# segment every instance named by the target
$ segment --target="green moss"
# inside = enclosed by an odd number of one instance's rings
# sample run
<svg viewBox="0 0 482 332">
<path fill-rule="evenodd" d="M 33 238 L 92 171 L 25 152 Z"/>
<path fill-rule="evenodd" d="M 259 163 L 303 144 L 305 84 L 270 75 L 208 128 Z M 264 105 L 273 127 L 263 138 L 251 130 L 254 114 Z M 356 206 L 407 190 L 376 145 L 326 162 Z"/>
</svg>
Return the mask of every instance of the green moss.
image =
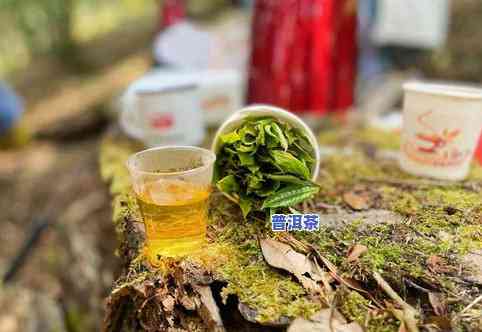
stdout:
<svg viewBox="0 0 482 332">
<path fill-rule="evenodd" d="M 398 132 L 384 130 L 372 127 L 362 127 L 351 130 L 337 126 L 335 128 L 322 130 L 318 137 L 318 142 L 322 145 L 341 147 L 349 145 L 365 144 L 366 145 L 373 145 L 381 149 L 394 150 L 399 149 L 400 145 L 400 136 Z"/>
<path fill-rule="evenodd" d="M 100 154 L 100 173 L 103 180 L 110 183 L 110 190 L 113 195 L 119 194 L 127 191 L 131 188 L 129 174 L 125 164 L 129 156 L 139 148 L 136 144 L 129 142 L 116 142 L 111 139 L 106 139 L 101 143 Z"/>
<path fill-rule="evenodd" d="M 342 295 L 342 304 L 340 310 L 349 321 L 355 321 L 363 325 L 366 321 L 369 314 L 368 311 L 370 307 L 370 302 L 357 292 L 353 291 L 345 291 Z"/>
<path fill-rule="evenodd" d="M 408 192 L 392 186 L 381 186 L 378 190 L 382 196 L 383 201 L 386 208 L 402 215 L 412 215 L 416 213 L 421 207 L 420 202 L 412 194 Z"/>
<path fill-rule="evenodd" d="M 457 251 L 460 256 L 464 255 L 470 252 L 470 251 L 479 250 L 482 248 L 482 225 L 467 225 L 461 227 L 455 231 L 455 237 L 457 244 Z"/>
<path fill-rule="evenodd" d="M 288 276 L 283 275 L 272 269 L 263 261 L 242 253 L 236 256 L 232 256 L 230 260 L 222 267 L 220 271 L 223 277 L 229 281 L 227 287 L 223 288 L 222 295 L 225 300 L 229 294 L 233 294 L 237 296 L 241 302 L 256 310 L 258 314 L 257 320 L 261 322 L 274 321 L 283 316 L 294 318 L 300 316 L 308 318 L 321 308 L 320 304 L 310 301 L 306 296 L 307 294 L 301 285 L 294 281 Z"/>
<path fill-rule="evenodd" d="M 346 141 L 342 138 L 340 138 L 340 134 L 338 130 L 336 129 L 333 129 L 329 130 L 322 130 L 318 136 L 318 141 L 320 145 L 333 146 L 339 146 L 341 145 Z"/>
<path fill-rule="evenodd" d="M 140 219 L 140 212 L 139 212 L 135 197 L 131 191 L 124 193 L 118 195 L 113 198 L 113 210 L 112 214 L 114 223 L 117 225 L 123 220 L 127 217 L 130 217 L 134 219 Z"/>
<path fill-rule="evenodd" d="M 449 207 L 454 208 L 460 210 L 465 210 L 473 208 L 482 204 L 482 194 L 473 192 L 457 188 L 442 189 L 440 188 L 432 188 L 425 191 L 419 191 L 414 193 L 424 204 L 429 205 L 433 205 L 445 207 Z"/>
<path fill-rule="evenodd" d="M 339 293 L 339 300 L 341 303 L 340 308 L 340 312 L 345 316 L 348 321 L 354 321 L 362 326 L 366 326 L 368 331 L 375 332 L 394 332 L 399 330 L 400 323 L 388 312 L 374 310 L 372 303 L 357 292 L 353 291 L 349 291 L 343 288 Z"/>
<path fill-rule="evenodd" d="M 360 153 L 355 153 L 350 155 L 341 154 L 337 154 L 329 156 L 322 162 L 321 167 L 323 173 L 318 182 L 322 187 L 329 190 L 333 185 L 340 184 L 349 185 L 360 181 L 361 178 L 369 178 L 376 177 L 383 173 L 380 165 L 373 162 L 367 162 L 368 160 Z"/>
<path fill-rule="evenodd" d="M 357 141 L 368 144 L 372 144 L 376 146 L 381 149 L 396 150 L 400 148 L 400 134 L 394 131 L 390 131 L 376 128 L 372 127 L 365 127 L 356 132 L 354 136 Z"/>
</svg>

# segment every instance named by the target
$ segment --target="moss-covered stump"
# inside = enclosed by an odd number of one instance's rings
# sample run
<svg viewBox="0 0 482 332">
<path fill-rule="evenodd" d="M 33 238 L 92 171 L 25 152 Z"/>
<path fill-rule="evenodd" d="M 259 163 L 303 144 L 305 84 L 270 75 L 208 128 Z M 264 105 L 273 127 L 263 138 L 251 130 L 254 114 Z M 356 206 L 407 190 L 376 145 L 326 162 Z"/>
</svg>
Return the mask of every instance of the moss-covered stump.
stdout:
<svg viewBox="0 0 482 332">
<path fill-rule="evenodd" d="M 361 331 L 482 331 L 481 271 L 482 239 L 482 169 L 474 166 L 468 181 L 456 183 L 442 182 L 412 177 L 401 172 L 393 160 L 381 159 L 375 154 L 355 149 L 348 154 L 337 153 L 324 157 L 319 180 L 321 192 L 315 199 L 299 206 L 296 210 L 319 213 L 321 217 L 321 229 L 317 232 L 272 233 L 264 220 L 244 221 L 238 208 L 217 192 L 212 194 L 208 232 L 208 244 L 202 254 L 178 260 L 165 259 L 161 268 L 153 269 L 143 258 L 143 228 L 130 187 L 124 163 L 127 156 L 140 147 L 124 138 L 111 135 L 105 138 L 101 148 L 101 171 L 104 178 L 109 183 L 113 197 L 113 216 L 120 242 L 118 253 L 124 264 L 124 269 L 108 298 L 104 331 L 249 331 L 253 330 L 324 331 Z"/>
</svg>

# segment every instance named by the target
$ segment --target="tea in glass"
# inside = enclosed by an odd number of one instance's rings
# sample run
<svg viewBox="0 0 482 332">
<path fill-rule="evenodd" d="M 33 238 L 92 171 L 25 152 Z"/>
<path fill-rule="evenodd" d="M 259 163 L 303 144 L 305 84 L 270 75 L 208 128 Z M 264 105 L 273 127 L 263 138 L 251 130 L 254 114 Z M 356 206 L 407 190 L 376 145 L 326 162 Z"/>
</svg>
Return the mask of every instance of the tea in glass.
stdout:
<svg viewBox="0 0 482 332">
<path fill-rule="evenodd" d="M 171 257 L 187 255 L 200 249 L 205 242 L 206 236 L 208 201 L 215 157 L 213 153 L 204 149 L 193 147 L 163 147 L 146 150 L 138 153 L 129 158 L 128 165 L 131 175 L 138 203 L 145 227 L 146 237 L 145 252 L 151 264 L 157 265 L 160 257 L 165 256 Z"/>
</svg>

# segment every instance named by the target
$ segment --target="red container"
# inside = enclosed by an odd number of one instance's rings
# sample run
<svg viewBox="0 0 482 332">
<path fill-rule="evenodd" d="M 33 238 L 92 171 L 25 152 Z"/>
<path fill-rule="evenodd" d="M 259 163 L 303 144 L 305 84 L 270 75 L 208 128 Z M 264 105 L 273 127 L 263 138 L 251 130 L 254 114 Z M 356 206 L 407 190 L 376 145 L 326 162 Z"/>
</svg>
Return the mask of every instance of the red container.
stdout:
<svg viewBox="0 0 482 332">
<path fill-rule="evenodd" d="M 477 161 L 478 160 L 479 163 L 482 167 L 482 135 L 481 135 L 477 149 L 475 153 L 475 157 Z"/>
<path fill-rule="evenodd" d="M 351 0 L 256 0 L 252 37 L 252 50 L 249 74 L 248 103 L 266 103 L 289 109 L 297 113 L 309 112 L 321 115 L 331 111 L 343 111 L 353 105 L 357 50 L 356 41 L 356 7 Z"/>
<path fill-rule="evenodd" d="M 160 10 L 160 18 L 159 22 L 158 31 L 161 31 L 166 28 L 185 19 L 186 15 L 185 2 L 184 0 L 166 0 L 162 2 Z"/>
</svg>

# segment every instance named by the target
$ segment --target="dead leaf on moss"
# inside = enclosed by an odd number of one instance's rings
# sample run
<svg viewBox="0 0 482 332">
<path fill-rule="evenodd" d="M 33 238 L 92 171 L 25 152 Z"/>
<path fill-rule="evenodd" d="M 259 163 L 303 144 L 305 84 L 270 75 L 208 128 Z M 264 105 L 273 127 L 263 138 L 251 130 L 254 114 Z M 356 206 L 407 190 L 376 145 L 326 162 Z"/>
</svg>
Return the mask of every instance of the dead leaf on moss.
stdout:
<svg viewBox="0 0 482 332">
<path fill-rule="evenodd" d="M 449 267 L 444 259 L 439 256 L 435 255 L 433 255 L 428 258 L 426 263 L 427 263 L 429 270 L 434 273 L 446 273 L 451 271 L 450 267 Z"/>
<path fill-rule="evenodd" d="M 295 251 L 291 246 L 271 239 L 261 239 L 260 244 L 263 255 L 266 261 L 270 266 L 288 271 L 294 275 L 306 289 L 316 292 L 320 292 L 321 288 L 316 282 L 322 280 L 322 277 L 315 268 L 311 260 L 305 255 Z"/>
<path fill-rule="evenodd" d="M 343 198 L 346 204 L 348 204 L 352 209 L 357 210 L 364 210 L 369 208 L 370 207 L 369 196 L 365 193 L 358 193 L 354 191 L 350 191 L 343 194 Z"/>
<path fill-rule="evenodd" d="M 198 306 L 198 311 L 201 317 L 206 324 L 213 331 L 220 332 L 225 331 L 218 307 L 215 301 L 210 286 L 192 285 L 194 290 L 199 296 L 201 302 L 199 308 Z"/>
<path fill-rule="evenodd" d="M 429 292 L 428 295 L 429 301 L 436 315 L 441 316 L 447 314 L 447 306 L 446 302 L 441 293 Z"/>
<path fill-rule="evenodd" d="M 362 332 L 363 330 L 359 324 L 354 322 L 350 323 L 347 323 L 345 318 L 335 309 L 323 309 L 308 319 L 298 318 L 294 320 L 288 328 L 287 332 Z"/>
<path fill-rule="evenodd" d="M 364 245 L 359 244 L 355 244 L 348 249 L 347 258 L 347 262 L 353 262 L 358 260 L 361 256 L 362 255 L 368 251 L 368 248 Z"/>
</svg>

